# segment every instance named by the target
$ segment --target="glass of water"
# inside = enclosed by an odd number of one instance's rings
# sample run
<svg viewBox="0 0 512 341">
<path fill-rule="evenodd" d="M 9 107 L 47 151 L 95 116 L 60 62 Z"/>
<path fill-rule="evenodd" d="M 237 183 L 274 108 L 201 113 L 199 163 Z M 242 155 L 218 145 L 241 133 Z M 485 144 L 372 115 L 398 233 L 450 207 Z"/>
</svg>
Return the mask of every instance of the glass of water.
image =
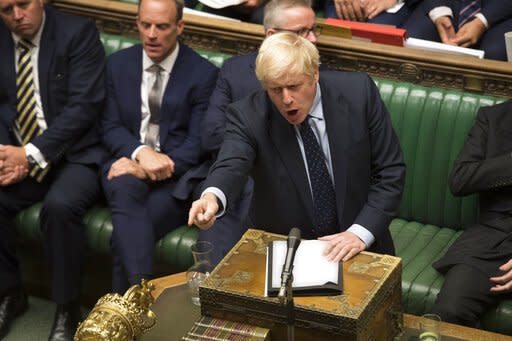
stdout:
<svg viewBox="0 0 512 341">
<path fill-rule="evenodd" d="M 425 314 L 421 316 L 420 324 L 420 328 L 419 341 L 441 341 L 441 336 L 440 329 L 441 319 L 438 315 L 434 314 Z"/>
<path fill-rule="evenodd" d="M 213 247 L 212 243 L 205 241 L 199 241 L 192 245 L 191 249 L 194 261 L 194 263 L 187 271 L 187 283 L 189 287 L 192 301 L 196 305 L 200 305 L 199 294 L 199 287 L 202 282 L 206 279 L 214 268 L 210 260 Z"/>
</svg>

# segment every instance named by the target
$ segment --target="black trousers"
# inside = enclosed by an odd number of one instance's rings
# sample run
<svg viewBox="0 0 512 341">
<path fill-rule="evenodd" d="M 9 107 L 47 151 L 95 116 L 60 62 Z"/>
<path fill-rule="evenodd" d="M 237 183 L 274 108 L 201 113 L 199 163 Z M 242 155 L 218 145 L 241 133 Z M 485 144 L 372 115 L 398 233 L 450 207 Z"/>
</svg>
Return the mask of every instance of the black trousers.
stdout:
<svg viewBox="0 0 512 341">
<path fill-rule="evenodd" d="M 458 264 L 450 268 L 445 275 L 445 280 L 440 292 L 432 309 L 432 313 L 439 315 L 443 321 L 472 327 L 476 327 L 484 312 L 493 306 L 498 304 L 500 300 L 504 298 L 504 294 L 497 294 L 490 291 L 493 284 L 489 279 L 488 275 L 466 264 Z"/>
<path fill-rule="evenodd" d="M 41 213 L 40 220 L 45 249 L 52 272 L 52 299 L 59 304 L 65 304 L 77 299 L 80 293 L 82 269 L 85 247 L 85 232 L 82 225 L 82 219 L 87 210 L 97 198 L 99 193 L 98 173 L 95 168 L 79 164 L 66 163 L 53 167 L 42 183 L 38 183 L 29 177 L 18 183 L 10 186 L 0 187 L 0 294 L 7 289 L 21 284 L 20 275 L 20 268 L 16 254 L 15 241 L 15 230 L 13 219 L 19 211 L 26 208 L 39 201 L 43 200 L 43 207 Z"/>
</svg>

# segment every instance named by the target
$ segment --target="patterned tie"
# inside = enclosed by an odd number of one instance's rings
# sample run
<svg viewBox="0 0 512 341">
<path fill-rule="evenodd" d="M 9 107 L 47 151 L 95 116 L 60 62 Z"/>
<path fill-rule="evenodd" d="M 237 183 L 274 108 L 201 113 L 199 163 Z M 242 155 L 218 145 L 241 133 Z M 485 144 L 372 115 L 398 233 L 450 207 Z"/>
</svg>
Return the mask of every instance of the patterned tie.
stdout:
<svg viewBox="0 0 512 341">
<path fill-rule="evenodd" d="M 463 0 L 461 6 L 459 13 L 458 20 L 458 29 L 459 29 L 465 24 L 473 19 L 475 15 L 479 13 L 481 10 L 481 1 L 479 0 Z"/>
<path fill-rule="evenodd" d="M 336 199 L 334 189 L 326 164 L 324 155 L 322 150 L 313 131 L 310 126 L 309 121 L 309 116 L 301 125 L 299 130 L 301 135 L 304 147 L 312 190 L 314 209 L 314 222 L 318 230 L 318 236 L 322 236 L 339 232 L 338 222 L 337 222 Z"/>
<path fill-rule="evenodd" d="M 161 72 L 163 69 L 160 65 L 154 64 L 147 70 L 150 72 L 155 74 L 155 79 L 151 89 L 148 96 L 148 103 L 150 111 L 150 120 L 148 126 L 147 132 L 145 138 L 145 144 L 155 149 L 157 145 L 159 133 L 160 115 L 161 101 L 160 96 L 161 98 L 162 81 Z"/>
<path fill-rule="evenodd" d="M 22 39 L 17 46 L 19 53 L 17 64 L 18 69 L 16 82 L 17 86 L 17 107 L 18 115 L 16 119 L 16 125 L 21 141 L 21 145 L 24 146 L 34 138 L 42 133 L 42 129 L 38 125 L 37 119 L 34 82 L 33 79 L 33 70 L 31 62 L 31 51 L 32 45 L 29 41 Z M 40 183 L 49 170 L 49 166 L 43 169 L 36 165 L 31 170 L 29 175 Z"/>
</svg>

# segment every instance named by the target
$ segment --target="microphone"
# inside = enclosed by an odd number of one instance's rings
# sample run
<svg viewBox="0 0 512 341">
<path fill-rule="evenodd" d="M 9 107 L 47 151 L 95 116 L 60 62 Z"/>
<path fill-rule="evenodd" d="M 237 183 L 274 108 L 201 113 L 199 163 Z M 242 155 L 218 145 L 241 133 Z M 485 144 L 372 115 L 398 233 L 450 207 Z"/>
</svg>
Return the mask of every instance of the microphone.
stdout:
<svg viewBox="0 0 512 341">
<path fill-rule="evenodd" d="M 281 277 L 281 287 L 278 294 L 278 298 L 284 299 L 286 294 L 286 287 L 287 283 L 292 275 L 294 259 L 297 249 L 301 241 L 301 231 L 297 228 L 293 227 L 290 231 L 287 240 L 287 251 L 285 259 L 283 266 Z"/>
</svg>

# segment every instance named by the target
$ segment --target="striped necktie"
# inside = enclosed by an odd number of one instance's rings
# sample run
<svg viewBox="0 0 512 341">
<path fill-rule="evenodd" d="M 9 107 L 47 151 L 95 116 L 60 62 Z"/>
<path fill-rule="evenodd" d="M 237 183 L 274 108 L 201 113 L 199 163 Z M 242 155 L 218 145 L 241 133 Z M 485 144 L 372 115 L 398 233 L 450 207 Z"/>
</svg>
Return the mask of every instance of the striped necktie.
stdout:
<svg viewBox="0 0 512 341">
<path fill-rule="evenodd" d="M 24 146 L 34 138 L 42 133 L 42 131 L 38 124 L 37 119 L 35 95 L 35 89 L 33 77 L 33 70 L 31 60 L 31 54 L 32 43 L 23 39 L 18 42 L 17 48 L 19 53 L 17 63 L 17 76 L 16 80 L 17 90 L 17 107 L 18 115 L 16 119 L 16 125 L 21 141 L 21 145 Z M 36 165 L 28 174 L 39 182 L 43 180 L 44 176 L 48 173 L 49 167 L 43 169 Z"/>
<path fill-rule="evenodd" d="M 156 149 L 158 143 L 160 120 L 161 99 L 162 83 L 162 78 L 161 73 L 163 69 L 160 65 L 154 64 L 149 68 L 147 70 L 155 75 L 155 79 L 153 84 L 149 92 L 148 97 L 148 104 L 150 111 L 150 119 L 144 143 L 148 145 L 154 149 Z"/>
<path fill-rule="evenodd" d="M 479 0 L 465 0 L 467 1 L 462 1 L 462 2 L 459 13 L 458 20 L 458 29 L 460 29 L 463 25 L 472 20 L 475 16 L 477 14 L 481 11 L 481 1 Z"/>
</svg>

